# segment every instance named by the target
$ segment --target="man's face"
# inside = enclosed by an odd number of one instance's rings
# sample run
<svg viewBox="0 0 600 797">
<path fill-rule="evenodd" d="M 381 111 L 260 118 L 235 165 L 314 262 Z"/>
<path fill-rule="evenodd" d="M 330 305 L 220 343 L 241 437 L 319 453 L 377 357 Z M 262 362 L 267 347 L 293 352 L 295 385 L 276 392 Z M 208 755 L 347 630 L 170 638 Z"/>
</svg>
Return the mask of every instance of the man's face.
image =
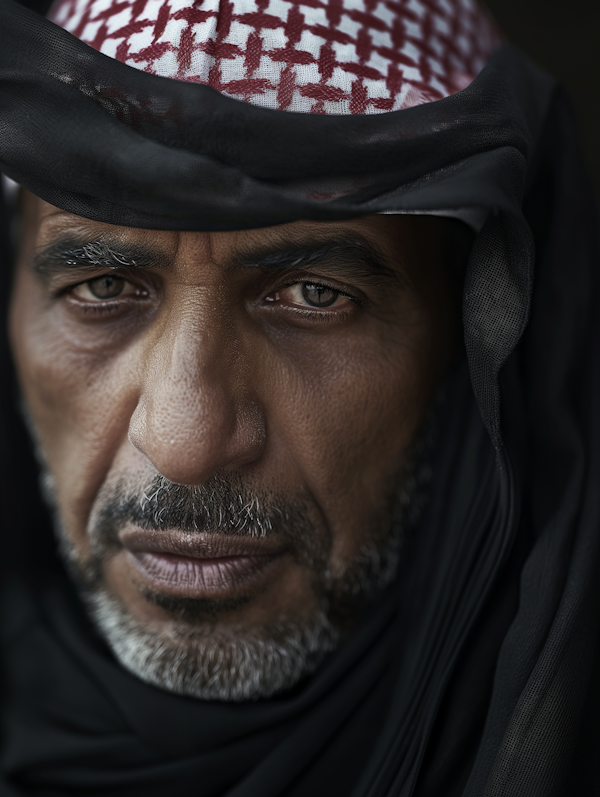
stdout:
<svg viewBox="0 0 600 797">
<path fill-rule="evenodd" d="M 350 626 L 360 608 L 392 578 L 398 544 L 399 504 L 405 503 L 413 477 L 410 450 L 456 344 L 458 321 L 450 257 L 451 223 L 435 218 L 372 216 L 341 223 L 295 223 L 257 230 L 220 233 L 157 232 L 96 223 L 74 216 L 28 196 L 25 233 L 12 302 L 11 336 L 24 396 L 51 479 L 63 544 L 101 627 L 124 665 L 162 687 L 207 698 L 247 699 L 279 692 L 312 670 Z"/>
</svg>

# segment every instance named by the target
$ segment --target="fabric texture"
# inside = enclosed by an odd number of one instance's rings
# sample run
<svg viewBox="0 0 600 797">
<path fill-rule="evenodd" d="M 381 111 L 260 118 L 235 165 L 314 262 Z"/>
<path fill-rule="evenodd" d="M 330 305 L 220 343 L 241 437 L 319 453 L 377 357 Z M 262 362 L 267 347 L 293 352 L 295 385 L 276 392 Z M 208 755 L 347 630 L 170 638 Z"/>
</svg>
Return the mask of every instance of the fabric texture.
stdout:
<svg viewBox="0 0 600 797">
<path fill-rule="evenodd" d="M 91 629 L 54 553 L 47 517 L 33 490 L 36 468 L 12 397 L 3 392 L 2 585 L 1 603 L 3 700 L 2 794 L 11 795 L 152 795 L 252 797 L 325 794 L 335 797 L 553 797 L 594 794 L 596 759 L 584 755 L 579 733 L 593 728 L 590 691 L 599 621 L 600 431 L 598 246 L 594 204 L 580 163 L 569 108 L 553 81 L 510 46 L 499 49 L 466 89 L 433 102 L 383 114 L 343 115 L 284 113 L 227 97 L 208 86 L 161 78 L 107 57 L 12 0 L 0 0 L 0 167 L 6 175 L 62 209 L 106 222 L 158 229 L 242 229 L 300 219 L 342 219 L 369 212 L 446 213 L 477 211 L 479 222 L 464 286 L 463 313 L 466 363 L 455 373 L 439 420 L 432 497 L 397 583 L 365 614 L 354 634 L 310 680 L 277 699 L 246 705 L 207 703 L 160 692 L 123 671 Z M 2 213 L 3 267 L 10 268 L 10 217 Z"/>
<path fill-rule="evenodd" d="M 263 107 L 299 112 L 345 114 L 381 113 L 443 98 L 467 86 L 480 71 L 502 40 L 492 21 L 475 0 L 311 0 L 304 2 L 280 0 L 145 0 L 57 0 L 49 17 L 98 51 L 148 73 L 207 85 L 226 95 Z"/>
</svg>

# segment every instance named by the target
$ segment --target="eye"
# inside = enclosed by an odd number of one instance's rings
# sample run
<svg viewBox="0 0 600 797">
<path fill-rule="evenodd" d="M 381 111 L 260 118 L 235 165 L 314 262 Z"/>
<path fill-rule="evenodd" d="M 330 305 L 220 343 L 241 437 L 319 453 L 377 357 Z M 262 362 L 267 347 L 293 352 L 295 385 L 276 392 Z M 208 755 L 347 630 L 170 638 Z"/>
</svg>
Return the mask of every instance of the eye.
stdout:
<svg viewBox="0 0 600 797">
<path fill-rule="evenodd" d="M 328 307 L 334 304 L 341 294 L 327 286 L 309 283 L 302 283 L 298 286 L 293 286 L 300 288 L 302 299 L 308 304 L 315 307 Z"/>
<path fill-rule="evenodd" d="M 278 301 L 302 307 L 320 309 L 333 307 L 350 302 L 352 300 L 340 292 L 329 286 L 322 284 L 307 281 L 297 283 L 279 291 L 274 295 L 272 295 L 271 301 Z"/>
<path fill-rule="evenodd" d="M 89 280 L 74 287 L 71 292 L 76 298 L 85 301 L 108 301 L 135 292 L 134 286 L 122 277 L 110 274 L 106 274 L 93 279 Z"/>
</svg>

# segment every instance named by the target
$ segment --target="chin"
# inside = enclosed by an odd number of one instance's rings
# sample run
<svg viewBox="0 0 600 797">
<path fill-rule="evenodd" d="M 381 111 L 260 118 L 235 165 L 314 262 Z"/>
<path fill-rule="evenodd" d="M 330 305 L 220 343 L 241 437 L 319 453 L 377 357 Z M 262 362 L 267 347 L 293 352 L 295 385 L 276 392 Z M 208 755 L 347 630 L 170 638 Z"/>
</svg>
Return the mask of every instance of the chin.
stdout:
<svg viewBox="0 0 600 797">
<path fill-rule="evenodd" d="M 218 618 L 190 621 L 184 617 L 154 623 L 137 620 L 123 604 L 103 589 L 97 589 L 84 596 L 87 607 L 100 632 L 122 666 L 138 678 L 163 690 L 204 700 L 240 702 L 267 698 L 289 690 L 314 671 L 339 644 L 340 634 L 323 611 L 318 610 L 307 620 L 281 617 L 269 625 L 248 627 L 219 623 Z"/>
</svg>

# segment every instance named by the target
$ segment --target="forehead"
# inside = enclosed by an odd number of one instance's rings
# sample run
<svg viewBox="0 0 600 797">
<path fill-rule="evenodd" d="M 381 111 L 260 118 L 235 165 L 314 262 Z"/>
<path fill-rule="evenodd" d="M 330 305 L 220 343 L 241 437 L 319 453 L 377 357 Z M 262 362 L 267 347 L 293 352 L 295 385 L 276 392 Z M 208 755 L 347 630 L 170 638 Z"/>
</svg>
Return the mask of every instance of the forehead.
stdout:
<svg viewBox="0 0 600 797">
<path fill-rule="evenodd" d="M 185 232 L 149 230 L 95 222 L 59 209 L 31 195 L 26 195 L 25 205 L 29 240 L 38 249 L 52 244 L 56 241 L 69 239 L 81 241 L 106 240 L 117 247 L 120 243 L 153 251 L 171 261 L 180 253 L 193 254 L 205 261 L 226 265 L 234 258 L 255 251 L 277 251 L 291 245 L 314 246 L 335 239 L 363 243 L 385 259 L 395 259 L 400 251 L 407 256 L 445 238 L 445 220 L 428 217 L 385 215 L 368 215 L 355 219 L 338 222 L 323 222 L 301 221 L 264 228 L 223 232 Z"/>
</svg>

